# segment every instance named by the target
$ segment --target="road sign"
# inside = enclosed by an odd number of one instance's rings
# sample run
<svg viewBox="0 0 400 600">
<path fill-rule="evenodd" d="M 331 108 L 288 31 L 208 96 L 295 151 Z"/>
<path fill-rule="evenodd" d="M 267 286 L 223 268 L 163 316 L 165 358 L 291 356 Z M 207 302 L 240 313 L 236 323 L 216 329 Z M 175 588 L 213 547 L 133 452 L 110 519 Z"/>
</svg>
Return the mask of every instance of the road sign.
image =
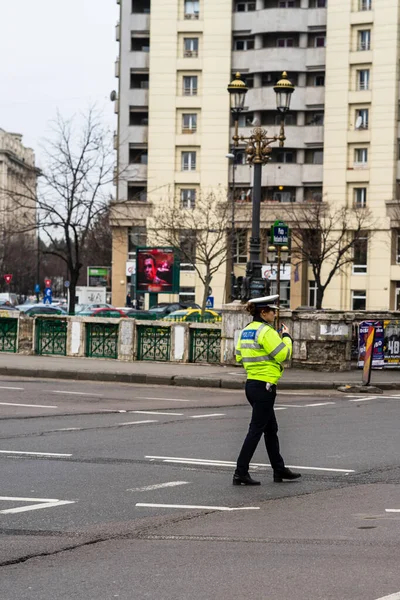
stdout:
<svg viewBox="0 0 400 600">
<path fill-rule="evenodd" d="M 6 284 L 10 285 L 9 284 L 11 283 L 13 276 L 12 274 L 5 274 L 4 277 Z"/>
<path fill-rule="evenodd" d="M 46 288 L 50 288 L 51 286 L 51 279 L 45 278 L 44 280 L 45 286 Z"/>
<path fill-rule="evenodd" d="M 34 290 L 34 291 L 36 294 L 40 293 L 40 289 L 41 289 L 39 284 L 36 284 Z"/>
<path fill-rule="evenodd" d="M 209 296 L 207 299 L 206 304 L 206 309 L 213 309 L 214 307 L 214 298 L 213 296 Z"/>
<path fill-rule="evenodd" d="M 271 243 L 276 246 L 283 246 L 288 245 L 289 241 L 289 227 L 282 221 L 277 220 L 271 227 Z"/>
<path fill-rule="evenodd" d="M 70 281 L 67 280 L 64 282 L 64 286 L 65 288 L 69 288 L 70 286 Z"/>
</svg>

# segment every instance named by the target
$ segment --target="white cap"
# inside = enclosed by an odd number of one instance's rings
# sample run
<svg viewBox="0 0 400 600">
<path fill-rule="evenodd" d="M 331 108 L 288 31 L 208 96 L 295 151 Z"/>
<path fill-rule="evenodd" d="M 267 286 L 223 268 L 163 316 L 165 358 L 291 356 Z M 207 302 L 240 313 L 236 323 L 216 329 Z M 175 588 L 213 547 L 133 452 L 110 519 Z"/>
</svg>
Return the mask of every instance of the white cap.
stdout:
<svg viewBox="0 0 400 600">
<path fill-rule="evenodd" d="M 248 302 L 256 305 L 260 308 L 267 307 L 275 309 L 278 309 L 278 306 L 274 304 L 275 301 L 279 299 L 279 295 L 272 295 L 270 296 L 250 299 Z"/>
</svg>

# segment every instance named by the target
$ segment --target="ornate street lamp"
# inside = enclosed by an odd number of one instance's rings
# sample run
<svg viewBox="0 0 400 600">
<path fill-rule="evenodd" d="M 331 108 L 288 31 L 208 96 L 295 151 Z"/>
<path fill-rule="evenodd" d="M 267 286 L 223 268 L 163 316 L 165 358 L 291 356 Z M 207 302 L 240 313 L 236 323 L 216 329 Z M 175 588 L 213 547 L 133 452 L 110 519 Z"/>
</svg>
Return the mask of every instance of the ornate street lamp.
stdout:
<svg viewBox="0 0 400 600">
<path fill-rule="evenodd" d="M 239 136 L 238 125 L 239 114 L 244 111 L 246 95 L 248 88 L 243 80 L 242 82 L 240 73 L 236 73 L 235 80 L 228 86 L 231 102 L 231 109 L 235 122 L 235 132 L 233 138 L 235 149 L 242 142 L 246 143 L 246 150 L 248 163 L 254 166 L 253 202 L 252 213 L 252 234 L 250 242 L 250 256 L 246 268 L 246 276 L 243 281 L 241 297 L 243 302 L 266 294 L 267 283 L 261 276 L 262 265 L 260 258 L 260 216 L 262 181 L 262 166 L 268 162 L 270 158 L 272 144 L 278 141 L 282 148 L 285 142 L 284 115 L 289 110 L 291 97 L 295 88 L 288 79 L 286 71 L 274 87 L 276 95 L 277 109 L 282 115 L 280 134 L 268 138 L 266 130 L 260 127 L 255 127 L 249 137 Z"/>
</svg>

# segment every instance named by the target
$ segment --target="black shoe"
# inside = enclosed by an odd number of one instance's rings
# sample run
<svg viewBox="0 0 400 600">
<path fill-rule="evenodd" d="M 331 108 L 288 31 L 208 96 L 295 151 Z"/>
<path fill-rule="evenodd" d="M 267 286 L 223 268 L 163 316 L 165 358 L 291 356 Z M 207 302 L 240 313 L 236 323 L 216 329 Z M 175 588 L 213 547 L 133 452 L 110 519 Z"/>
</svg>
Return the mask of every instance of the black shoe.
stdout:
<svg viewBox="0 0 400 600">
<path fill-rule="evenodd" d="M 261 482 L 253 480 L 249 474 L 242 476 L 235 473 L 233 477 L 233 485 L 237 485 L 256 486 L 261 484 L 259 483 Z"/>
<path fill-rule="evenodd" d="M 282 482 L 284 479 L 289 480 L 293 480 L 297 479 L 301 477 L 301 474 L 299 473 L 292 472 L 289 468 L 285 468 L 283 471 L 274 471 L 274 479 L 273 477 L 274 482 Z"/>
</svg>

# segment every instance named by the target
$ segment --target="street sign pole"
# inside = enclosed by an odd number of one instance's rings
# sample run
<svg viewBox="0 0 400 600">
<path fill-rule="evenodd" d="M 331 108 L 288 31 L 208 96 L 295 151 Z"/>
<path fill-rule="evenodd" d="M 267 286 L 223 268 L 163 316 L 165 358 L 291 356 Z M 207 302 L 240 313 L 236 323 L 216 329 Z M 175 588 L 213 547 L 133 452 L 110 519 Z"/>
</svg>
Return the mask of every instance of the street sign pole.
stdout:
<svg viewBox="0 0 400 600">
<path fill-rule="evenodd" d="M 372 364 L 375 339 L 375 335 L 376 331 L 374 326 L 369 326 L 366 343 L 366 348 L 364 362 L 363 373 L 362 380 L 363 386 L 369 386 L 371 377 Z"/>
</svg>

